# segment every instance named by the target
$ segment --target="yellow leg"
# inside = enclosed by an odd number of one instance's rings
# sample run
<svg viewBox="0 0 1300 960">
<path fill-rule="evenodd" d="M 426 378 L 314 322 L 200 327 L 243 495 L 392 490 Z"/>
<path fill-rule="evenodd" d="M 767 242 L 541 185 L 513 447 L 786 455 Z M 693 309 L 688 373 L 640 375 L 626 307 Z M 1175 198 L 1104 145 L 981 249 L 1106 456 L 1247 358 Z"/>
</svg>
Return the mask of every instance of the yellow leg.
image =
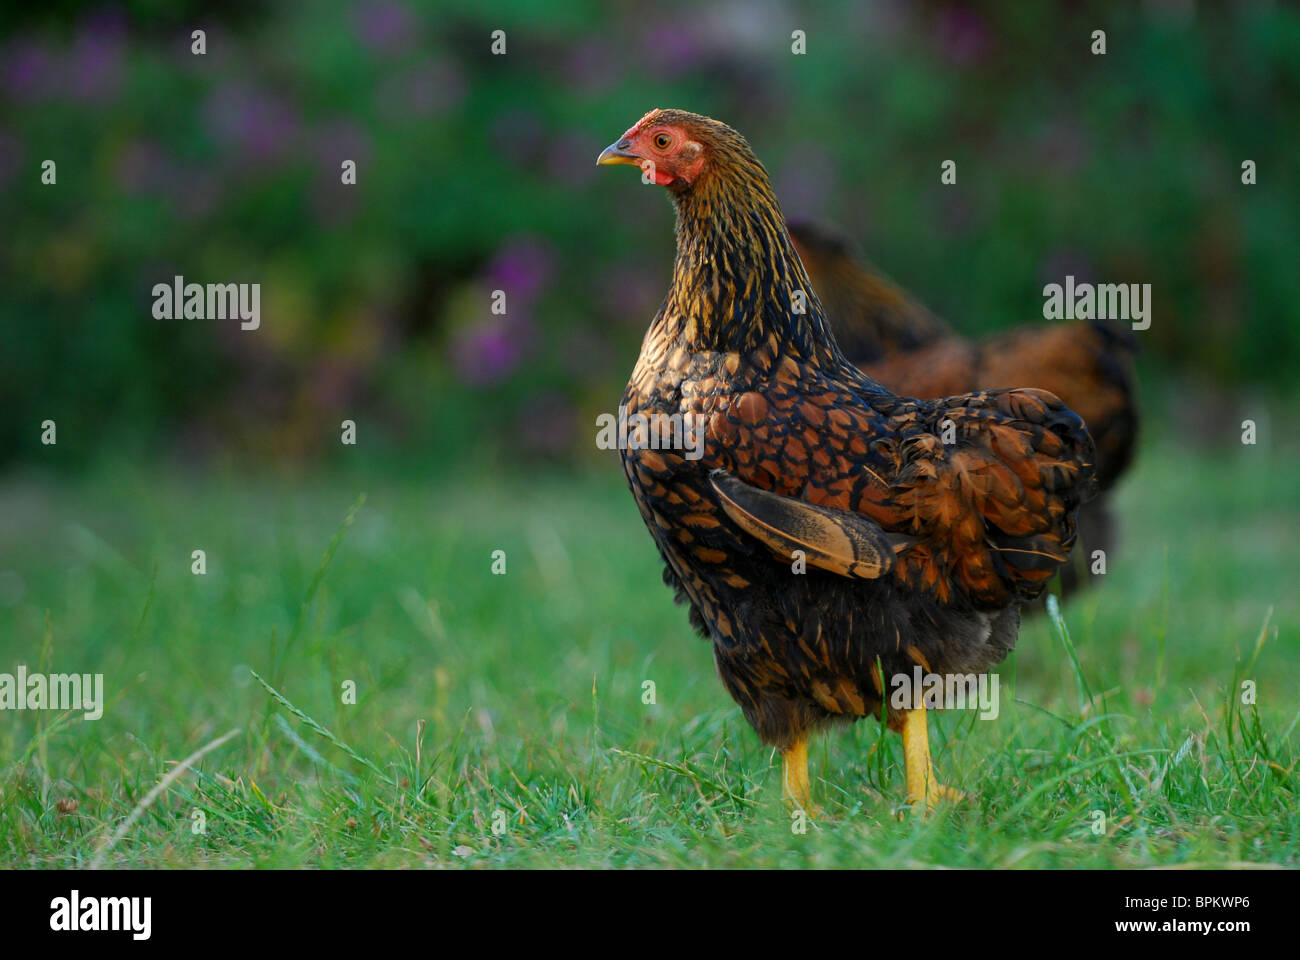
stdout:
<svg viewBox="0 0 1300 960">
<path fill-rule="evenodd" d="M 783 792 L 786 798 L 795 808 L 803 810 L 811 816 L 818 816 L 822 812 L 812 801 L 807 765 L 807 737 L 803 736 L 782 753 L 783 765 Z"/>
<path fill-rule="evenodd" d="M 905 766 L 907 803 L 915 808 L 924 804 L 925 809 L 931 809 L 944 800 L 958 800 L 963 798 L 963 794 L 956 790 L 939 784 L 935 778 L 929 749 L 926 711 L 923 705 L 916 709 L 905 711 L 903 715 L 902 730 Z"/>
</svg>

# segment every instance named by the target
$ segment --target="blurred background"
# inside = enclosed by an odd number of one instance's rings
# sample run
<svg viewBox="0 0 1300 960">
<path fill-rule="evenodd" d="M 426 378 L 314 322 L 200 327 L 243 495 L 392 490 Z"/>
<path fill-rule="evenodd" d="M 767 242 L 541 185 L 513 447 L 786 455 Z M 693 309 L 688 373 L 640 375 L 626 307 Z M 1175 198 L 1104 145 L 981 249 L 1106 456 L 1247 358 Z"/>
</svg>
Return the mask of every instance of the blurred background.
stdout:
<svg viewBox="0 0 1300 960">
<path fill-rule="evenodd" d="M 507 862 L 552 865 L 586 835 L 574 864 L 909 866 L 913 863 L 1034 866 L 1300 863 L 1294 748 L 1300 669 L 1298 368 L 1300 356 L 1300 11 L 1285 3 L 650 3 L 321 0 L 312 3 L 48 2 L 0 10 L 0 671 L 103 672 L 108 702 L 100 721 L 36 710 L 0 716 L 0 864 L 81 866 L 173 762 L 235 727 L 244 731 L 151 807 L 112 856 L 132 865 L 403 865 L 456 862 L 485 843 L 485 811 L 518 810 Z M 1064 606 L 1079 660 L 1043 618 L 1026 618 L 999 724 L 936 721 L 943 765 L 997 817 L 974 816 L 959 839 L 934 831 L 928 853 L 887 813 L 900 788 L 901 749 L 869 722 L 819 744 L 814 765 L 832 805 L 875 818 L 860 843 L 792 837 L 784 817 L 748 819 L 751 798 L 781 802 L 778 769 L 717 682 L 706 649 L 673 602 L 614 453 L 595 449 L 596 415 L 613 412 L 671 277 L 672 204 L 631 169 L 594 167 L 596 154 L 654 106 L 678 106 L 724 119 L 746 135 L 774 178 L 786 215 L 834 220 L 886 272 L 967 335 L 1042 321 L 1044 284 L 1064 280 L 1151 284 L 1152 324 L 1140 340 L 1140 452 L 1118 492 L 1119 541 L 1106 580 Z M 152 287 L 179 275 L 194 283 L 260 283 L 261 328 L 243 332 L 238 320 L 154 319 Z M 1093 843 L 1089 810 L 1127 811 L 1118 845 Z M 716 838 L 717 808 L 751 839 Z M 191 833 L 191 808 L 215 811 L 209 835 Z M 1239 704 L 1241 679 L 1258 682 L 1258 710 Z M 957 185 L 940 185 L 943 161 L 957 161 Z M 356 422 L 356 446 L 340 443 L 341 421 Z M 1242 420 L 1256 421 L 1257 445 L 1241 443 Z M 1094 29 L 1106 30 L 1106 55 L 1090 54 Z M 807 54 L 791 54 L 791 31 L 805 31 Z M 641 700 L 647 677 L 660 685 L 655 706 Z M 42 445 L 43 421 L 57 423 L 57 445 Z M 252 671 L 302 712 L 277 704 Z M 327 744 L 302 715 L 342 738 Z"/>
<path fill-rule="evenodd" d="M 594 416 L 614 408 L 647 324 L 667 286 L 673 249 L 669 201 L 625 170 L 596 170 L 594 156 L 652 106 L 680 106 L 724 119 L 745 133 L 773 175 L 786 215 L 836 220 L 878 265 L 966 333 L 1041 320 L 1042 284 L 1063 278 L 1153 285 L 1153 327 L 1141 336 L 1149 406 L 1170 389 L 1169 425 L 1194 442 L 1233 426 L 1240 398 L 1284 388 L 1300 361 L 1300 13 L 1290 4 L 1078 3 L 645 4 L 440 2 L 433 7 L 399 1 L 209 4 L 140 2 L 10 5 L 0 16 L 0 220 L 5 229 L 0 349 L 0 467 L 82 471 L 98 461 L 146 458 L 304 471 L 355 453 L 430 468 L 593 459 Z M 180 273 L 190 282 L 260 282 L 262 328 L 246 333 L 230 320 L 155 320 L 150 289 Z M 339 444 L 341 419 L 358 422 L 359 449 Z M 58 451 L 40 444 L 42 420 L 58 423 Z M 939 164 L 957 160 L 957 186 L 940 186 Z M 1107 29 L 1107 55 L 1087 54 L 1096 28 Z M 791 30 L 807 32 L 807 55 L 791 55 Z M 57 185 L 41 184 L 43 160 L 57 161 Z M 1242 160 L 1256 162 L 1258 184 L 1241 184 Z M 190 53 L 194 28 L 206 30 L 206 55 Z M 342 161 L 356 161 L 356 186 L 340 183 Z M 494 29 L 505 30 L 506 55 L 489 52 Z M 506 291 L 507 314 L 492 314 L 490 294 Z"/>
</svg>

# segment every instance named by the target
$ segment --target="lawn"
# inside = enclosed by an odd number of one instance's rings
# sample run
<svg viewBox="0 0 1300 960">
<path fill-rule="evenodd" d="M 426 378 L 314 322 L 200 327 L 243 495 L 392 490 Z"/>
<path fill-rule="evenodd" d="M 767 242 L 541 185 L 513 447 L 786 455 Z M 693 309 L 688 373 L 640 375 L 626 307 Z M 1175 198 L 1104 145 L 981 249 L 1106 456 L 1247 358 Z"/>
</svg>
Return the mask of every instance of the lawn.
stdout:
<svg viewBox="0 0 1300 960">
<path fill-rule="evenodd" d="M 898 816 L 903 797 L 901 744 L 872 720 L 818 738 L 811 753 L 814 795 L 827 815 L 801 831 L 780 799 L 779 760 L 760 744 L 715 678 L 710 652 L 661 583 L 658 559 L 612 459 L 586 472 L 513 479 L 506 470 L 440 480 L 409 471 L 270 477 L 180 472 L 144 465 L 99 468 L 80 480 L 11 475 L 0 490 L 0 670 L 103 673 L 106 703 L 101 719 L 50 711 L 0 712 L 0 865 L 157 867 L 946 866 L 989 867 L 1300 866 L 1296 731 L 1300 698 L 1300 543 L 1299 456 L 1254 447 L 1198 453 L 1165 437 L 1147 448 L 1121 494 L 1123 540 L 1102 587 L 1061 607 L 1069 640 L 1043 615 L 1025 623 L 1017 653 L 1002 666 L 1001 715 L 992 721 L 952 712 L 931 719 L 938 771 L 969 798 L 928 818 Z M 232 731 L 239 731 L 181 771 L 176 764 Z M 193 550 L 205 550 L 206 574 L 192 573 Z M 147 795 L 169 772 L 179 774 L 149 803 Z M 493 551 L 505 551 L 505 574 L 493 574 Z M 1254 681 L 1254 704 L 1242 704 L 1242 681 Z"/>
</svg>

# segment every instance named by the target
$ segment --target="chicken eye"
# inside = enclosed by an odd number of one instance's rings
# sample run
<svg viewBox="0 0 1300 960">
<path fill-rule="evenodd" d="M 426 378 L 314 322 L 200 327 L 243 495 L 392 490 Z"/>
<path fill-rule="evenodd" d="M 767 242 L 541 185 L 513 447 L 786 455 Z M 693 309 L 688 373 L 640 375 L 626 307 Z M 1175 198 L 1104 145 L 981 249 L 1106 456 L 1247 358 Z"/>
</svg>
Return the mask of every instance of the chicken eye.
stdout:
<svg viewBox="0 0 1300 960">
<path fill-rule="evenodd" d="M 671 137 L 665 133 L 660 133 L 654 137 L 654 144 L 658 149 L 663 150 L 669 146 L 671 142 Z"/>
</svg>

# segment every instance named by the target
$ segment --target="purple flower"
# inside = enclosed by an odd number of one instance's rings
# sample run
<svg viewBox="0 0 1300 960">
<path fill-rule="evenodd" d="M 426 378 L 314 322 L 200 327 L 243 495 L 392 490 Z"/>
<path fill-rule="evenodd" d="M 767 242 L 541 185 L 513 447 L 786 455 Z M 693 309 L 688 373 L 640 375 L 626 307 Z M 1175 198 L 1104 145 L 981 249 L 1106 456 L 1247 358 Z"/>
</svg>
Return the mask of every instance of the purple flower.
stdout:
<svg viewBox="0 0 1300 960">
<path fill-rule="evenodd" d="M 374 53 L 388 55 L 400 54 L 410 49 L 416 41 L 419 27 L 411 11 L 406 5 L 390 0 L 372 0 L 358 5 L 354 13 L 353 20 L 362 44 Z"/>
<path fill-rule="evenodd" d="M 15 38 L 5 49 L 0 74 L 6 94 L 12 101 L 28 103 L 43 101 L 54 96 L 58 90 L 59 67 L 55 57 L 44 43 L 34 38 Z"/>
<path fill-rule="evenodd" d="M 297 139 L 300 123 L 297 113 L 289 102 L 275 95 L 254 88 L 240 81 L 223 83 L 211 96 L 205 106 L 205 118 L 209 130 L 215 139 L 233 152 L 245 155 L 245 159 L 254 163 L 279 159 Z"/>
<path fill-rule="evenodd" d="M 456 375 L 465 383 L 477 386 L 487 386 L 499 383 L 508 377 L 521 363 L 531 344 L 531 321 L 518 312 L 510 315 L 491 315 L 479 322 L 457 332 L 452 339 L 450 354 Z"/>
<path fill-rule="evenodd" d="M 952 62 L 965 66 L 980 62 L 987 56 L 992 44 L 989 30 L 984 19 L 977 13 L 966 8 L 949 7 L 940 14 L 933 33 L 934 42 L 944 56 Z"/>
<path fill-rule="evenodd" d="M 486 272 L 486 280 L 489 289 L 506 291 L 508 308 L 518 304 L 527 307 L 549 283 L 554 268 L 554 255 L 549 245 L 534 237 L 522 236 L 508 242 L 497 251 Z"/>
<path fill-rule="evenodd" d="M 118 10 L 106 9 L 96 12 L 83 20 L 68 58 L 66 69 L 69 95 L 74 99 L 86 102 L 100 102 L 113 99 L 120 92 L 125 72 L 126 21 Z"/>
<path fill-rule="evenodd" d="M 662 75 L 671 75 L 684 72 L 697 65 L 703 56 L 703 51 L 693 35 L 682 27 L 671 24 L 661 24 L 650 29 L 643 39 L 641 45 L 647 56 L 650 66 Z"/>
</svg>

